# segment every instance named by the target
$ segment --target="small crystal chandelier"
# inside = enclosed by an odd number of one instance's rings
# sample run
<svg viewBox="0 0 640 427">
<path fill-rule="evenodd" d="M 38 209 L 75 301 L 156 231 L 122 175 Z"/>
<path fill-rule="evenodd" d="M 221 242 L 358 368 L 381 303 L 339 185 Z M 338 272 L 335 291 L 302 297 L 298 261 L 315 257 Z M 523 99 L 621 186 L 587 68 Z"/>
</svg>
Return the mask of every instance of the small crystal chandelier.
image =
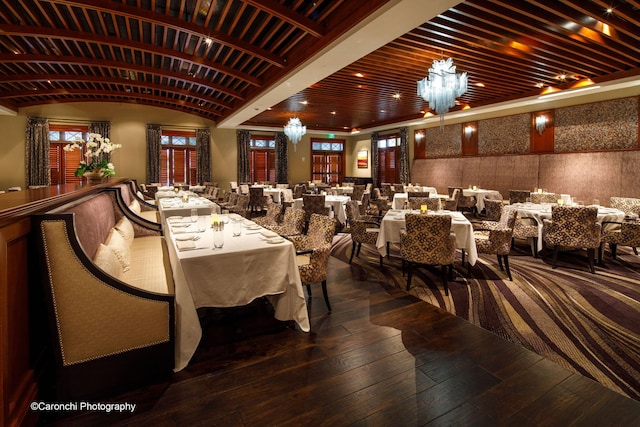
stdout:
<svg viewBox="0 0 640 427">
<path fill-rule="evenodd" d="M 453 64 L 453 59 L 449 58 L 445 60 L 434 60 L 432 66 L 429 70 L 429 76 L 417 82 L 417 92 L 440 117 L 440 126 L 443 130 L 444 122 L 444 115 L 451 108 L 455 106 L 455 99 L 467 91 L 467 73 L 456 74 L 456 68 Z"/>
<path fill-rule="evenodd" d="M 301 140 L 302 136 L 306 133 L 306 126 L 303 126 L 299 118 L 295 117 L 290 119 L 286 126 L 284 126 L 284 132 L 286 136 L 290 139 L 294 146 L 294 152 L 296 149 L 297 143 Z"/>
</svg>

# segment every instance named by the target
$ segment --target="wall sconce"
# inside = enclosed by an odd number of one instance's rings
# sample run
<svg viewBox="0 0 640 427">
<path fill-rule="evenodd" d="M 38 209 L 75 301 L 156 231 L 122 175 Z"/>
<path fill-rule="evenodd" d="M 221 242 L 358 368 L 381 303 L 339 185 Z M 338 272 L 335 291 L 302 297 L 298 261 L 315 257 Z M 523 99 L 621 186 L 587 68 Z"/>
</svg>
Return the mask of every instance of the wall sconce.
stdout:
<svg viewBox="0 0 640 427">
<path fill-rule="evenodd" d="M 423 131 L 416 131 L 414 137 L 416 143 L 419 144 L 422 142 L 425 136 Z"/>
<path fill-rule="evenodd" d="M 475 130 L 473 126 L 469 125 L 464 128 L 465 135 L 467 139 L 471 138 L 472 135 L 474 131 Z"/>
<path fill-rule="evenodd" d="M 542 134 L 546 127 L 547 119 L 548 118 L 544 115 L 540 115 L 535 117 L 535 127 L 539 134 Z"/>
</svg>

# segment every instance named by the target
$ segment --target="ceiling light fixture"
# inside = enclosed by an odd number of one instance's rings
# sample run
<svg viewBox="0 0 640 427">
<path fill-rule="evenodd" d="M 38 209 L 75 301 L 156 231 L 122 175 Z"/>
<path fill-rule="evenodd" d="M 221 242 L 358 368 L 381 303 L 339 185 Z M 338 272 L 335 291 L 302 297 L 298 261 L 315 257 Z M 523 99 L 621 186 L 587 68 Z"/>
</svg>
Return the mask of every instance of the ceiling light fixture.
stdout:
<svg viewBox="0 0 640 427">
<path fill-rule="evenodd" d="M 542 115 L 536 116 L 535 119 L 535 127 L 539 134 L 542 134 L 546 128 L 547 118 L 543 113 Z"/>
<path fill-rule="evenodd" d="M 440 115 L 440 128 L 443 129 L 444 125 L 444 115 L 451 108 L 455 106 L 455 99 L 467 91 L 467 72 L 456 73 L 456 68 L 453 64 L 453 59 L 449 58 L 445 60 L 434 60 L 432 66 L 429 70 L 429 76 L 417 82 L 417 93 L 428 103 L 430 108 Z"/>
<path fill-rule="evenodd" d="M 284 132 L 286 136 L 290 139 L 294 146 L 294 151 L 296 151 L 297 144 L 301 139 L 304 134 L 306 134 L 306 126 L 303 126 L 299 118 L 295 117 L 289 119 L 288 123 L 284 127 Z"/>
</svg>

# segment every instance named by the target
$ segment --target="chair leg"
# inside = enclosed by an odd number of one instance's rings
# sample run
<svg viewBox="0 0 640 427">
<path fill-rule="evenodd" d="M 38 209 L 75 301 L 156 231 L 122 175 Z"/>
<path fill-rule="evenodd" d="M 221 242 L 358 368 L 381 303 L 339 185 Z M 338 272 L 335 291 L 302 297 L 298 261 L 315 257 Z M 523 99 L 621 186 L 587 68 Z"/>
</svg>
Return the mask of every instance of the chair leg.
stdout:
<svg viewBox="0 0 640 427">
<path fill-rule="evenodd" d="M 383 259 L 382 255 L 379 256 L 380 268 L 384 267 L 383 266 Z"/>
<path fill-rule="evenodd" d="M 637 256 L 639 254 L 637 248 L 635 247 L 633 247 L 634 254 Z"/>
<path fill-rule="evenodd" d="M 361 249 L 362 243 L 359 242 L 358 244 L 356 256 L 359 257 Z"/>
<path fill-rule="evenodd" d="M 504 271 L 503 263 L 502 261 L 502 257 L 501 255 L 497 255 L 498 263 L 501 271 Z"/>
<path fill-rule="evenodd" d="M 332 311 L 329 300 L 327 290 L 327 286 L 326 280 L 323 280 L 321 284 L 324 298 L 328 311 L 330 312 Z"/>
<path fill-rule="evenodd" d="M 601 242 L 598 248 L 598 264 L 603 267 L 605 266 L 604 257 L 604 247 L 605 243 L 603 242 Z"/>
<path fill-rule="evenodd" d="M 409 291 L 410 289 L 412 277 L 413 263 L 411 262 L 409 262 L 408 270 L 408 274 L 406 290 Z"/>
<path fill-rule="evenodd" d="M 589 264 L 590 270 L 592 274 L 595 274 L 594 262 L 595 254 L 595 248 L 589 248 L 587 249 Z"/>
<path fill-rule="evenodd" d="M 449 295 L 448 286 L 447 267 L 448 266 L 444 265 L 442 267 L 442 276 L 443 286 L 445 291 L 445 295 Z"/>
<path fill-rule="evenodd" d="M 505 267 L 509 280 L 512 281 L 512 278 L 509 266 L 508 257 L 508 255 L 503 255 Z"/>
<path fill-rule="evenodd" d="M 557 257 L 559 249 L 559 245 L 555 245 L 554 247 L 553 256 L 552 267 L 553 269 L 557 268 Z"/>
<path fill-rule="evenodd" d="M 465 263 L 465 250 L 463 249 L 461 249 L 462 265 L 466 264 Z"/>
<path fill-rule="evenodd" d="M 531 247 L 532 255 L 534 258 L 538 258 L 537 251 L 537 237 L 533 237 L 532 239 L 531 237 Z"/>
<path fill-rule="evenodd" d="M 354 240 L 352 243 L 352 252 L 350 256 L 349 263 L 350 265 L 352 262 L 352 260 L 356 251 L 356 248 L 357 244 Z"/>
<path fill-rule="evenodd" d="M 617 244 L 613 243 L 610 243 L 611 254 L 613 259 L 615 260 L 617 256 Z"/>
<path fill-rule="evenodd" d="M 310 287 L 310 285 L 306 285 L 307 293 L 310 298 L 312 297 L 311 285 Z"/>
</svg>

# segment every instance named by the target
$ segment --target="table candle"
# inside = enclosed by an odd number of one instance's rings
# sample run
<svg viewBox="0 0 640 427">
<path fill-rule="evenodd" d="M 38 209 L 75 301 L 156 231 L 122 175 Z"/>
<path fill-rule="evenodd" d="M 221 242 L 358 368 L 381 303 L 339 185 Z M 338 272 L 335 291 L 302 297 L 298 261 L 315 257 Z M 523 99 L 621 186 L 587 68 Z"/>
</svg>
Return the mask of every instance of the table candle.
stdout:
<svg viewBox="0 0 640 427">
<path fill-rule="evenodd" d="M 421 205 L 421 213 L 427 213 L 427 205 Z"/>
<path fill-rule="evenodd" d="M 539 194 L 542 194 L 543 193 L 543 189 L 541 188 L 539 188 L 538 191 Z"/>
<path fill-rule="evenodd" d="M 558 199 L 557 202 L 558 205 L 563 205 L 564 202 L 563 199 Z"/>
</svg>

